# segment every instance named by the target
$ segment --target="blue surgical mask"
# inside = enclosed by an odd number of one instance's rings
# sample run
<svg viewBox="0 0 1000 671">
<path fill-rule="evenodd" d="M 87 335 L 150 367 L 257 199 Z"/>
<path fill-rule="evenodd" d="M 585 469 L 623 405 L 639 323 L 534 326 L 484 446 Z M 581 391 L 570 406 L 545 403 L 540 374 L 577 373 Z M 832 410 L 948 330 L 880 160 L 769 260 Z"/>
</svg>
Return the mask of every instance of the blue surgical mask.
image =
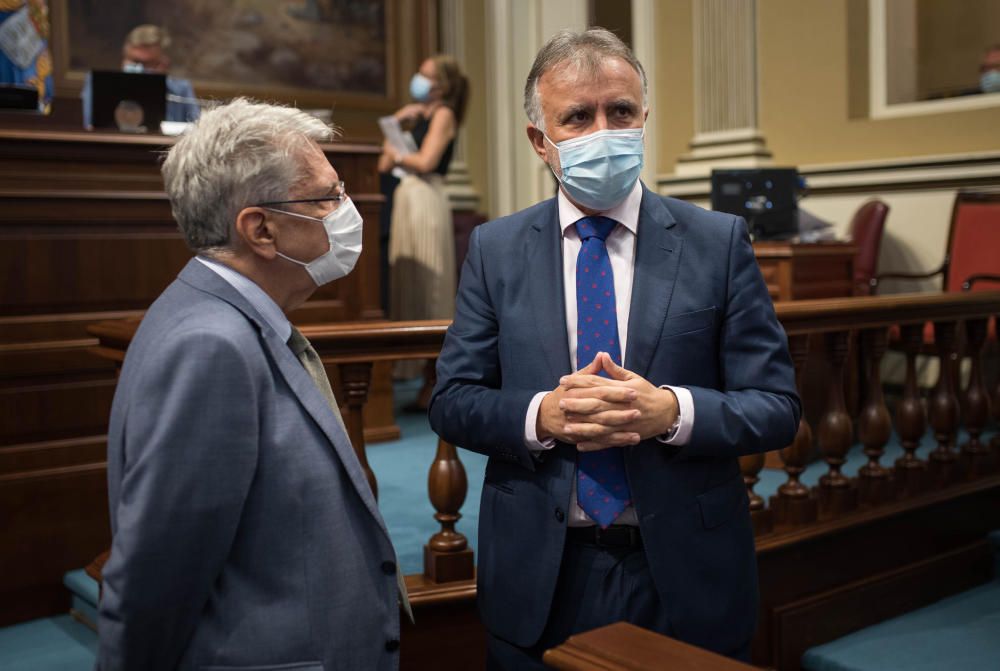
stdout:
<svg viewBox="0 0 1000 671">
<path fill-rule="evenodd" d="M 563 187 L 572 200 L 589 209 L 597 211 L 607 211 L 622 202 L 632 190 L 644 164 L 644 128 L 618 130 L 603 130 L 555 144 L 545 135 L 546 140 L 558 150 L 562 175 L 560 179 Z"/>
<path fill-rule="evenodd" d="M 428 99 L 433 83 L 430 79 L 419 73 L 413 75 L 410 84 L 410 93 L 412 98 L 418 102 L 424 102 Z"/>
<path fill-rule="evenodd" d="M 1000 70 L 994 69 L 981 73 L 980 82 L 980 90 L 985 93 L 993 93 L 1000 92 Z"/>
<path fill-rule="evenodd" d="M 143 73 L 145 69 L 143 64 L 131 61 L 125 61 L 122 66 L 122 71 L 128 73 Z"/>
</svg>

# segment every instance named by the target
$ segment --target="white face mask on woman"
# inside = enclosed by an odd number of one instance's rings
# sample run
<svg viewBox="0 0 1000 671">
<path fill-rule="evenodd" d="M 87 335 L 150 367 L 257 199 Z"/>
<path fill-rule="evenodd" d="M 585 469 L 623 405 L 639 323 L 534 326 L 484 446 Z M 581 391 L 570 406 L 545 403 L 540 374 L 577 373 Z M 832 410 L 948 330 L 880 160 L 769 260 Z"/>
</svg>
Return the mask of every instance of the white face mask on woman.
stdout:
<svg viewBox="0 0 1000 671">
<path fill-rule="evenodd" d="M 266 207 L 266 209 L 322 224 L 326 230 L 329 246 L 329 250 L 311 262 L 303 262 L 278 252 L 278 256 L 304 267 L 318 287 L 346 276 L 354 267 L 362 250 L 362 231 L 363 219 L 350 199 L 346 199 L 339 207 L 321 219 L 274 208 Z"/>
</svg>

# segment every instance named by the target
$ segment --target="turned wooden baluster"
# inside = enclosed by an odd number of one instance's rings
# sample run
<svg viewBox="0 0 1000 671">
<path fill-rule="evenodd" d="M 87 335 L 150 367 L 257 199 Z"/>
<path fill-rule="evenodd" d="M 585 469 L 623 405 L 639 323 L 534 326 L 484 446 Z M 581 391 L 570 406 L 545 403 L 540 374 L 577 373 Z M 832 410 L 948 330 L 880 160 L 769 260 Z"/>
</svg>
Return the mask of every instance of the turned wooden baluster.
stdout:
<svg viewBox="0 0 1000 671">
<path fill-rule="evenodd" d="M 800 525 L 815 521 L 817 517 L 817 503 L 815 498 L 810 496 L 809 489 L 798 480 L 805 469 L 807 461 L 812 449 L 812 432 L 803 409 L 795 438 L 791 445 L 779 451 L 788 479 L 777 489 L 777 494 L 771 497 L 770 502 L 773 511 L 775 527 L 788 527 Z M 801 398 L 803 389 L 804 375 L 808 353 L 809 335 L 795 335 L 789 338 L 789 347 L 795 368 L 797 387 Z"/>
<path fill-rule="evenodd" d="M 749 499 L 749 507 L 754 534 L 759 535 L 771 531 L 773 527 L 772 511 L 766 508 L 764 499 L 752 489 L 759 481 L 759 474 L 765 463 L 764 453 L 758 453 L 739 457 L 739 463 Z"/>
<path fill-rule="evenodd" d="M 935 343 L 939 353 L 939 376 L 938 381 L 929 399 L 929 419 L 938 446 L 929 454 L 929 469 L 933 486 L 944 486 L 954 482 L 957 477 L 957 454 L 950 448 L 954 443 L 959 424 L 959 406 L 956 389 L 953 360 L 956 344 L 956 326 L 954 322 L 934 322 Z"/>
<path fill-rule="evenodd" d="M 883 393 L 880 368 L 887 346 L 887 333 L 885 327 L 864 330 L 861 336 L 864 346 L 868 384 L 866 397 L 859 419 L 859 437 L 869 461 L 859 471 L 858 485 L 860 502 L 864 505 L 877 505 L 893 498 L 893 482 L 891 471 L 880 464 L 884 449 L 891 436 L 891 421 Z"/>
<path fill-rule="evenodd" d="M 926 485 L 927 463 L 915 456 L 926 429 L 926 416 L 917 381 L 916 358 L 920 351 L 923 343 L 923 324 L 908 324 L 901 327 L 901 338 L 906 356 L 906 375 L 902 399 L 896 411 L 896 430 L 905 454 L 895 462 L 897 491 L 901 496 L 912 496 L 921 492 Z"/>
<path fill-rule="evenodd" d="M 819 518 L 826 519 L 837 517 L 857 506 L 857 490 L 841 471 L 852 442 L 852 421 L 846 410 L 843 380 L 845 363 L 849 346 L 849 334 L 846 330 L 825 334 L 826 351 L 831 367 L 827 408 L 820 422 L 819 431 L 819 445 L 830 470 L 820 478 L 818 491 L 819 505 Z"/>
<path fill-rule="evenodd" d="M 980 435 L 990 415 L 990 402 L 989 393 L 983 378 L 982 369 L 982 352 L 987 332 L 987 318 L 966 320 L 966 337 L 968 352 L 971 358 L 971 368 L 969 381 L 964 397 L 964 423 L 970 439 L 962 446 L 961 451 L 968 479 L 975 479 L 986 473 L 990 466 L 990 449 L 980 441 Z"/>
<path fill-rule="evenodd" d="M 454 528 L 461 516 L 460 511 L 467 494 L 467 481 L 466 472 L 454 446 L 443 440 L 439 440 L 436 455 L 428 476 L 428 491 L 431 502 L 437 512 L 434 517 L 441 525 L 441 530 L 434 534 L 424 548 L 424 572 L 429 579 L 437 583 L 474 578 L 473 552 L 468 546 L 467 538 Z"/>
<path fill-rule="evenodd" d="M 364 431 L 363 409 L 367 399 L 372 377 L 372 362 L 353 362 L 351 363 L 342 363 L 338 366 L 343 394 L 337 397 L 345 401 L 349 411 L 344 416 L 345 424 L 353 447 L 374 495 L 378 498 L 378 488 L 376 478 L 367 461 Z"/>
</svg>

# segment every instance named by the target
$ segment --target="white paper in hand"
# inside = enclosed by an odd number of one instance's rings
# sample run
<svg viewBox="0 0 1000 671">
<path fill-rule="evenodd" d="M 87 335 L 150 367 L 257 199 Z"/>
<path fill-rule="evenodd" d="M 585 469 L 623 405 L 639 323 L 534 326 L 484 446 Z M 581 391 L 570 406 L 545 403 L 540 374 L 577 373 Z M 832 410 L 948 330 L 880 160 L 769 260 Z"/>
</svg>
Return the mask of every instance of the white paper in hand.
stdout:
<svg viewBox="0 0 1000 671">
<path fill-rule="evenodd" d="M 379 118 L 378 122 L 383 134 L 398 155 L 405 156 L 418 151 L 415 141 L 410 133 L 402 130 L 398 120 L 393 115 L 390 115 Z"/>
</svg>

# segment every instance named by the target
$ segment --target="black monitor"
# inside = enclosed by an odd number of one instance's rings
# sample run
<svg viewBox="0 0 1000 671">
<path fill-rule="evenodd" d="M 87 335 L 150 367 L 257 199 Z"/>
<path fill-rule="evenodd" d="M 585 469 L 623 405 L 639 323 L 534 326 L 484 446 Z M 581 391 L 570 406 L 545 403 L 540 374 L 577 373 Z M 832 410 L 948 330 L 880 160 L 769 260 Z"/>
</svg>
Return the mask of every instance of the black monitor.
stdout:
<svg viewBox="0 0 1000 671">
<path fill-rule="evenodd" d="M 132 73 L 117 71 L 92 71 L 92 123 L 95 129 L 115 129 L 127 132 L 159 133 L 161 123 L 166 117 L 166 75 L 150 73 Z"/>
<path fill-rule="evenodd" d="M 757 169 L 718 169 L 711 172 L 711 209 L 741 216 L 746 219 L 754 240 L 772 240 L 793 238 L 798 232 L 798 216 L 797 196 L 800 189 L 800 178 L 796 168 L 761 168 Z"/>
<path fill-rule="evenodd" d="M 34 87 L 24 85 L 12 84 L 0 84 L 0 109 L 27 111 L 38 112 L 39 100 L 38 90 Z"/>
</svg>

